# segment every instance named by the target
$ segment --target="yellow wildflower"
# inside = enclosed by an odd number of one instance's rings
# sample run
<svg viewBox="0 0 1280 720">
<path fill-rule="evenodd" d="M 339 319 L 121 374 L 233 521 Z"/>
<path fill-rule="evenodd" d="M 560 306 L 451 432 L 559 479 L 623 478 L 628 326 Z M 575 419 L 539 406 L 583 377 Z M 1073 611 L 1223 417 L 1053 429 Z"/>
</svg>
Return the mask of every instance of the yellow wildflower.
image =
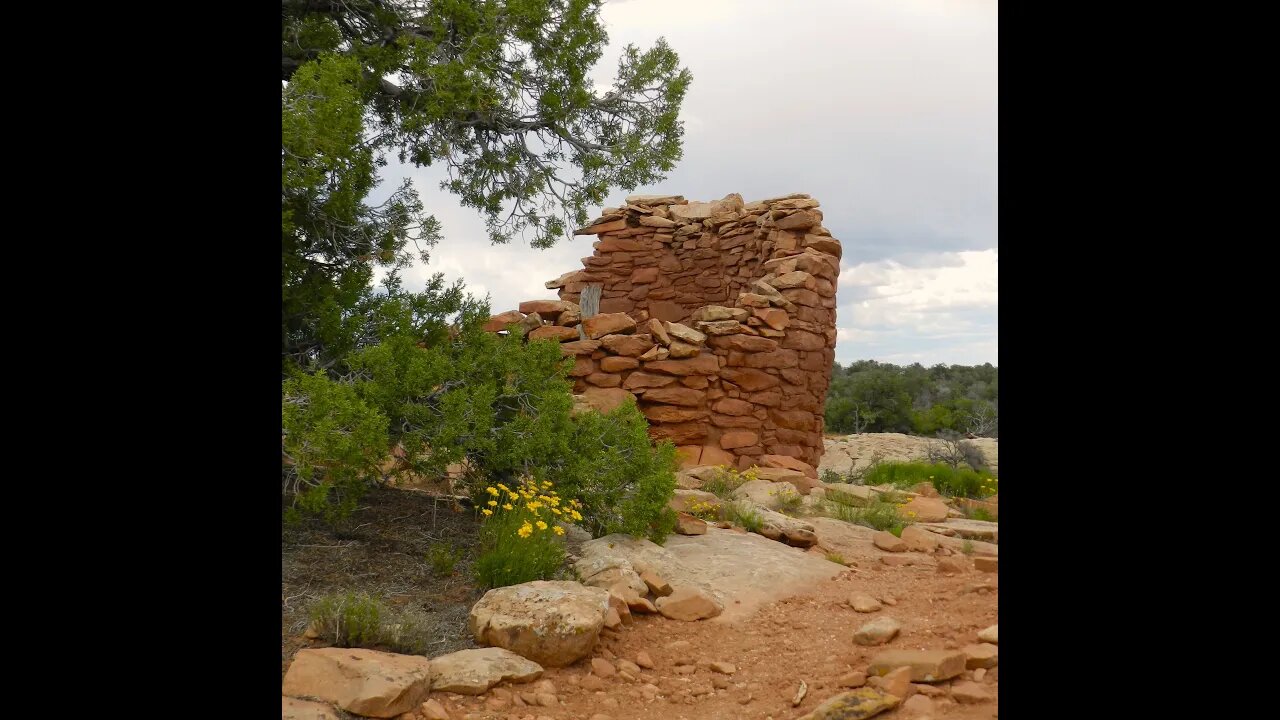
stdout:
<svg viewBox="0 0 1280 720">
<path fill-rule="evenodd" d="M 513 506 L 509 503 L 507 503 L 502 505 L 502 509 L 509 511 L 513 509 Z"/>
<path fill-rule="evenodd" d="M 486 508 L 484 508 L 480 510 L 483 514 L 487 516 L 491 516 L 493 513 L 492 511 Z"/>
<path fill-rule="evenodd" d="M 558 535 L 564 535 L 565 532 L 563 528 L 559 526 L 557 526 L 553 528 L 554 532 Z"/>
<path fill-rule="evenodd" d="M 541 520 L 540 520 L 535 523 L 539 530 L 546 530 L 548 527 L 547 523 Z"/>
<path fill-rule="evenodd" d="M 491 507 L 495 507 L 498 505 L 497 501 L 493 500 L 487 501 L 487 505 Z"/>
<path fill-rule="evenodd" d="M 509 488 L 502 483 L 497 483 L 497 487 L 504 491 L 510 492 L 510 488 Z"/>
<path fill-rule="evenodd" d="M 491 486 L 486 488 L 486 492 L 494 496 L 498 496 L 499 493 L 497 489 Z"/>
<path fill-rule="evenodd" d="M 509 495 L 511 500 L 517 500 L 517 502 L 520 498 L 519 494 L 515 492 L 510 492 Z"/>
<path fill-rule="evenodd" d="M 560 509 L 552 507 L 550 511 L 557 515 L 559 515 L 563 513 Z"/>
<path fill-rule="evenodd" d="M 577 521 L 581 521 L 583 518 L 581 514 L 575 510 L 571 512 L 571 517 Z"/>
<path fill-rule="evenodd" d="M 532 501 L 526 504 L 526 506 L 529 510 L 537 512 L 536 511 L 544 505 L 538 501 Z"/>
<path fill-rule="evenodd" d="M 519 529 L 517 533 L 520 537 L 525 538 L 529 537 L 532 532 L 532 526 L 526 521 Z"/>
</svg>

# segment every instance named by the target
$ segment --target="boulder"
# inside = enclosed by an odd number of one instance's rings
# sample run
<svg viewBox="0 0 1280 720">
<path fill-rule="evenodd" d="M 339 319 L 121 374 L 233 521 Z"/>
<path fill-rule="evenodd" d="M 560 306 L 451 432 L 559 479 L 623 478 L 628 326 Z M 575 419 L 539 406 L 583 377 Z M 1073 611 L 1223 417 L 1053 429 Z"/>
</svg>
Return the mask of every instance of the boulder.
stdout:
<svg viewBox="0 0 1280 720">
<path fill-rule="evenodd" d="M 723 606 L 713 595 L 697 587 L 686 585 L 682 585 L 673 588 L 673 592 L 669 595 L 659 598 L 655 604 L 659 613 L 668 618 L 683 621 L 693 621 L 710 618 L 717 616 L 723 611 Z"/>
<path fill-rule="evenodd" d="M 559 667 L 568 665 L 590 654 L 603 627 L 608 607 L 608 591 L 568 581 L 534 581 L 488 591 L 472 609 L 469 618 L 469 628 L 478 643 L 505 648 L 544 666 Z"/>
<path fill-rule="evenodd" d="M 800 717 L 799 720 L 863 720 L 897 707 L 903 699 L 877 688 L 863 687 L 839 694 L 825 701 L 811 712 Z"/>
<path fill-rule="evenodd" d="M 430 661 L 425 657 L 382 652 L 359 648 L 300 649 L 287 671 L 283 683 L 283 694 L 298 697 L 314 697 L 356 714 L 368 717 L 389 718 L 411 711 L 427 697 L 430 691 Z"/>
<path fill-rule="evenodd" d="M 898 667 L 912 667 L 912 681 L 933 683 L 950 679 L 964 673 L 966 662 L 966 654 L 957 650 L 921 650 L 904 649 L 884 651 L 872 658 L 868 667 L 868 673 L 883 676 Z"/>
<path fill-rule="evenodd" d="M 538 679 L 544 670 L 540 665 L 499 646 L 487 648 L 463 650 L 431 659 L 431 690 L 439 692 L 451 692 L 466 695 L 481 695 L 500 682 L 526 683 Z"/>
<path fill-rule="evenodd" d="M 339 716 L 329 704 L 303 700 L 282 695 L 282 720 L 340 720 Z"/>
</svg>

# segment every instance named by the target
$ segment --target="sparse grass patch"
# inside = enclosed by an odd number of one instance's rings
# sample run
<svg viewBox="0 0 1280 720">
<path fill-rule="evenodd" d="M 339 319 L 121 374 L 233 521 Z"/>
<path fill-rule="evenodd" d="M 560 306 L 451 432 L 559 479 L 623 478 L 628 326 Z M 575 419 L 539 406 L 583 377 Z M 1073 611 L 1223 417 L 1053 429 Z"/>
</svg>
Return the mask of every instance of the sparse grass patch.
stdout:
<svg viewBox="0 0 1280 720">
<path fill-rule="evenodd" d="M 705 521 L 713 521 L 719 519 L 721 511 L 718 505 L 708 502 L 697 502 L 688 507 L 688 513 Z"/>
<path fill-rule="evenodd" d="M 972 555 L 975 550 L 972 540 L 966 539 L 963 543 L 961 548 L 961 552 L 966 555 Z"/>
<path fill-rule="evenodd" d="M 839 553 L 833 552 L 827 552 L 825 556 L 827 560 L 841 565 L 845 565 L 847 564 L 843 557 Z"/>
<path fill-rule="evenodd" d="M 777 488 L 769 493 L 774 499 L 775 510 L 790 516 L 794 516 L 800 514 L 804 507 L 803 497 L 793 488 L 788 484 L 783 487 Z"/>
<path fill-rule="evenodd" d="M 986 508 L 978 507 L 966 512 L 967 517 L 975 520 L 991 522 L 998 522 L 997 518 L 991 515 L 989 511 Z"/>
<path fill-rule="evenodd" d="M 723 500 L 731 500 L 735 491 L 748 481 L 759 479 L 753 469 L 742 472 L 727 466 L 720 466 L 715 474 L 703 483 L 702 490 L 710 492 Z"/>
<path fill-rule="evenodd" d="M 908 488 L 922 482 L 930 482 L 942 495 L 982 499 L 998 493 L 998 480 L 966 467 L 954 468 L 944 463 L 931 464 L 920 462 L 884 462 L 871 468 L 864 479 L 867 484 L 876 485 L 888 484 L 900 488 Z"/>
<path fill-rule="evenodd" d="M 454 574 L 458 562 L 461 557 L 461 552 L 445 543 L 433 543 L 428 550 L 427 559 L 432 568 L 433 574 L 437 577 L 446 577 Z"/>
<path fill-rule="evenodd" d="M 734 502 L 724 506 L 727 521 L 738 525 L 749 532 L 758 533 L 763 527 L 763 517 L 753 508 L 744 503 Z"/>
<path fill-rule="evenodd" d="M 823 507 L 829 515 L 843 521 L 889 532 L 899 537 L 903 529 L 913 523 L 909 520 L 900 516 L 896 505 L 882 500 L 878 500 L 865 507 L 854 507 L 833 502 L 826 502 Z"/>
<path fill-rule="evenodd" d="M 820 475 L 820 481 L 824 483 L 841 483 L 845 481 L 843 476 L 830 469 L 823 469 Z"/>
<path fill-rule="evenodd" d="M 308 607 L 311 626 L 320 634 L 322 639 L 338 647 L 356 647 L 388 650 L 396 653 L 419 654 L 426 648 L 426 639 L 413 619 L 390 610 L 380 599 L 366 593 L 348 592 L 344 594 L 332 594 L 319 597 Z"/>
</svg>

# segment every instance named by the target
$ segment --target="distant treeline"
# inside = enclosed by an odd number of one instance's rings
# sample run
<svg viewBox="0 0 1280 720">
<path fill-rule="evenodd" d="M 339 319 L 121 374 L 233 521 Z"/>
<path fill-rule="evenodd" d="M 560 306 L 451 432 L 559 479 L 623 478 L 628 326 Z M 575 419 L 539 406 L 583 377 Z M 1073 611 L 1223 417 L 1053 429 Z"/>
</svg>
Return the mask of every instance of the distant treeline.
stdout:
<svg viewBox="0 0 1280 720">
<path fill-rule="evenodd" d="M 918 363 L 904 366 L 867 360 L 855 362 L 846 367 L 835 363 L 826 403 L 825 428 L 828 433 L 897 432 L 932 436 L 946 430 L 986 437 L 998 437 L 998 368 L 988 363 L 980 366 L 938 365 L 927 368 Z"/>
</svg>

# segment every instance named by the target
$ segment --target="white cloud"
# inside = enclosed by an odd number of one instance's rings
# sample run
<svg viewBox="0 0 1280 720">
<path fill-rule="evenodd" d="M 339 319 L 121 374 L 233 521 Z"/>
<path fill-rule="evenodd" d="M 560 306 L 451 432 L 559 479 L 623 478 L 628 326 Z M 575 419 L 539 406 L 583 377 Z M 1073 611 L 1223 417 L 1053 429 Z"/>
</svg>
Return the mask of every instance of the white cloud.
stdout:
<svg viewBox="0 0 1280 720">
<path fill-rule="evenodd" d="M 686 126 L 683 160 L 664 182 L 635 192 L 676 192 L 692 199 L 715 199 L 736 191 L 748 200 L 805 191 L 821 201 L 827 227 L 843 242 L 845 263 L 838 294 L 838 360 L 869 358 L 893 362 L 995 363 L 997 358 L 998 2 L 989 0 L 615 0 L 603 4 L 602 15 L 611 43 L 591 76 L 597 87 L 610 87 L 621 48 L 630 42 L 647 49 L 663 35 L 695 76 L 681 113 Z M 492 293 L 494 311 L 513 308 L 523 299 L 556 297 L 542 283 L 579 267 L 594 237 L 580 237 L 545 251 L 519 245 L 489 246 L 481 217 L 438 189 L 437 169 L 413 169 L 424 203 L 443 222 L 445 239 L 432 253 L 432 264 L 405 275 L 411 282 L 437 271 L 465 279 L 471 291 Z M 617 189 L 605 204 L 617 204 L 629 192 Z M 398 178 L 406 171 L 392 166 L 385 177 Z"/>
</svg>

